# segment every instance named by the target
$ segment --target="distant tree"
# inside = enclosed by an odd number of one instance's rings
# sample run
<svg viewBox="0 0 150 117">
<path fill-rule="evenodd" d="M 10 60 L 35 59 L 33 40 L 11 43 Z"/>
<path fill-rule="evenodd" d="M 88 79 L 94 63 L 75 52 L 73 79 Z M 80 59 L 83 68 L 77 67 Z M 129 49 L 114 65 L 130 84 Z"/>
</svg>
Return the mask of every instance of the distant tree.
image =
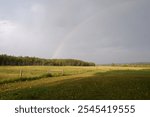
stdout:
<svg viewBox="0 0 150 117">
<path fill-rule="evenodd" d="M 116 64 L 114 63 L 112 63 L 111 66 L 116 66 Z"/>
<path fill-rule="evenodd" d="M 3 65 L 15 65 L 19 66 L 28 65 L 38 65 L 53 66 L 95 66 L 95 63 L 82 61 L 81 60 L 71 59 L 43 59 L 34 57 L 30 57 L 26 56 L 27 57 L 21 57 L 23 56 L 18 57 L 6 55 L 4 54 L 5 55 L 0 55 L 0 63 L 1 67 Z"/>
</svg>

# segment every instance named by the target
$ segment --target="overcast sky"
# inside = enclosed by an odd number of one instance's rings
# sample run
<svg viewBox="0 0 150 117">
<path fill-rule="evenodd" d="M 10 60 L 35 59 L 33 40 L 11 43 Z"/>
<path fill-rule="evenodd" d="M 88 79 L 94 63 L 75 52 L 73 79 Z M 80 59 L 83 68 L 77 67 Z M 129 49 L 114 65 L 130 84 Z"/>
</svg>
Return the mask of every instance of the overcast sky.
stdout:
<svg viewBox="0 0 150 117">
<path fill-rule="evenodd" d="M 139 62 L 143 62 L 150 61 L 150 0 L 0 0 L 0 54 L 5 54 L 19 56 L 33 56 L 45 58 L 71 58 L 80 59 L 88 61 L 92 61 L 96 63 L 116 63 Z"/>
</svg>

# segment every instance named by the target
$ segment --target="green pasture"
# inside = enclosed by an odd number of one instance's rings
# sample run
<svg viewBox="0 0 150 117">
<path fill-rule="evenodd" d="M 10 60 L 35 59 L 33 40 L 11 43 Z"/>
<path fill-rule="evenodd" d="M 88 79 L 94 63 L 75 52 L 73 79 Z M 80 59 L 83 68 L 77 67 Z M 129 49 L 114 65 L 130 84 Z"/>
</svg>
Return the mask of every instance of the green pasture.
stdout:
<svg viewBox="0 0 150 117">
<path fill-rule="evenodd" d="M 72 67 L 68 66 L 62 67 L 40 66 L 0 66 L 0 99 L 27 99 L 35 99 L 33 100 L 42 99 L 46 100 L 53 99 L 51 100 L 59 99 L 63 100 L 70 99 L 77 100 L 81 99 L 86 100 L 97 100 L 101 99 L 104 100 L 109 99 L 113 100 L 120 99 L 150 99 L 150 67 L 125 67 L 113 66 L 115 67 L 107 66 L 85 67 Z M 20 69 L 22 72 L 22 77 L 20 77 Z M 51 76 L 46 75 L 49 72 Z M 17 80 L 23 78 L 25 80 Z"/>
</svg>

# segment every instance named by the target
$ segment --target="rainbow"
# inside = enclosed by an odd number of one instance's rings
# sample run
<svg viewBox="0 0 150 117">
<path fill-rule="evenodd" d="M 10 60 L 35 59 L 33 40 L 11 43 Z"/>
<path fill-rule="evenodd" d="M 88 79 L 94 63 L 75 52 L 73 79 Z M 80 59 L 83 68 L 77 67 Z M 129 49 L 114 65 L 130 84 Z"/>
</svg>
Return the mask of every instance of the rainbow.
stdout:
<svg viewBox="0 0 150 117">
<path fill-rule="evenodd" d="M 78 32 L 81 27 L 91 21 L 95 18 L 101 14 L 101 15 L 108 11 L 109 11 L 115 8 L 115 9 L 119 7 L 122 7 L 122 5 L 126 5 L 124 6 L 128 5 L 129 2 L 131 3 L 131 1 L 126 1 L 127 2 L 119 3 L 117 4 L 108 8 L 105 8 L 101 10 L 101 11 L 96 13 L 85 20 L 77 25 L 77 26 L 74 27 L 73 30 L 72 30 L 63 38 L 61 42 L 58 46 L 56 50 L 52 56 L 52 58 L 59 58 L 59 56 L 61 52 L 67 43 L 67 42 L 74 34 Z"/>
</svg>

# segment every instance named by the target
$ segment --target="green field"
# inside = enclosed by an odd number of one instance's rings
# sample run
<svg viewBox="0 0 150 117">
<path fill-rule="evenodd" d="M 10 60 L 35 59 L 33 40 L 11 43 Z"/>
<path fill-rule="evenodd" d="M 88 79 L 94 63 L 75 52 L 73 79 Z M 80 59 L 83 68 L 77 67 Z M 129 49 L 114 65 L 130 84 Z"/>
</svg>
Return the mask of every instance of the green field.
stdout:
<svg viewBox="0 0 150 117">
<path fill-rule="evenodd" d="M 63 100 L 70 99 L 84 99 L 88 100 L 93 99 L 97 100 L 98 99 L 104 99 L 102 100 L 109 99 L 150 99 L 150 67 L 131 67 L 107 66 L 85 67 L 73 67 L 65 66 L 67 67 L 37 66 L 0 66 L 0 99 L 45 99 L 65 99 Z"/>
</svg>

